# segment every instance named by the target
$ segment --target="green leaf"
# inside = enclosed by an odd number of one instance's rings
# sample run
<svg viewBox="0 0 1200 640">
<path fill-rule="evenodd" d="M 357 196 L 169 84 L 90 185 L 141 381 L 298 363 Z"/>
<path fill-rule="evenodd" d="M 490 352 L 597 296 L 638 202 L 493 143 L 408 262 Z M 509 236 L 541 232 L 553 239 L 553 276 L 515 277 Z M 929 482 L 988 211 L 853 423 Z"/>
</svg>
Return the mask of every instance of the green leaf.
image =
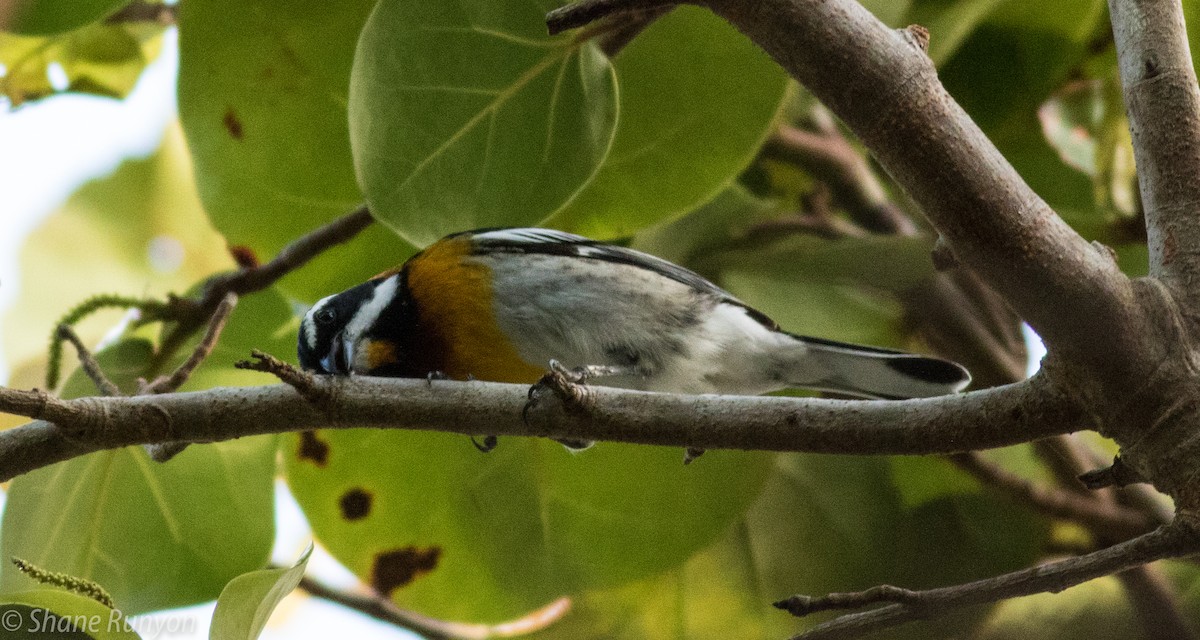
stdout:
<svg viewBox="0 0 1200 640">
<path fill-rule="evenodd" d="M 0 528 L 0 557 L 19 556 L 43 568 L 90 579 L 106 587 L 123 610 L 133 613 L 192 604 L 214 598 L 230 578 L 264 564 L 273 540 L 273 482 L 275 438 L 253 437 L 225 443 L 191 447 L 167 464 L 153 463 L 139 446 L 95 453 L 26 474 L 11 482 Z M 126 339 L 99 353 L 98 360 L 111 379 L 128 391 L 144 372 L 153 352 L 146 340 Z M 66 384 L 65 397 L 93 394 L 92 382 L 78 371 Z M 19 588 L 27 579 L 11 567 L 2 567 L 0 585 L 7 589 Z"/>
<path fill-rule="evenodd" d="M 27 35 L 48 35 L 77 29 L 108 15 L 129 2 L 129 0 L 24 0 L 14 4 L 15 9 L 10 21 L 4 25 L 6 31 Z"/>
<path fill-rule="evenodd" d="M 860 0 L 860 4 L 864 6 L 882 22 L 894 28 L 904 26 L 903 19 L 913 3 L 913 0 Z"/>
<path fill-rule="evenodd" d="M 872 236 L 831 240 L 802 235 L 794 235 L 762 247 L 722 252 L 711 257 L 705 267 L 717 270 L 725 268 L 742 273 L 757 274 L 778 279 L 793 279 L 799 282 L 831 284 L 851 284 L 893 292 L 902 292 L 935 275 L 930 255 L 933 243 L 930 239 L 919 237 Z"/>
<path fill-rule="evenodd" d="M 194 161 L 201 198 L 212 223 L 234 245 L 250 248 L 265 262 L 290 242 L 358 206 L 364 200 L 354 178 L 346 110 L 351 65 L 356 39 L 374 2 L 370 0 L 322 3 L 299 0 L 208 0 L 179 5 L 180 48 L 179 109 Z M 415 250 L 384 228 L 370 228 L 345 245 L 334 249 L 281 280 L 280 287 L 291 295 L 309 302 L 353 285 L 402 262 Z"/>
<path fill-rule="evenodd" d="M 619 118 L 612 147 L 594 179 L 563 209 L 542 224 L 600 239 L 623 237 L 653 224 L 689 212 L 728 186 L 753 158 L 773 124 L 784 97 L 787 75 L 756 46 L 709 10 L 681 6 L 649 27 L 624 49 L 614 61 L 620 96 Z"/>
<path fill-rule="evenodd" d="M 243 574 L 229 582 L 219 596 L 213 616 L 209 636 L 211 640 L 255 640 L 266 625 L 271 614 L 285 596 L 292 592 L 302 579 L 313 548 L 311 543 L 293 566 L 286 568 L 266 569 Z"/>
<path fill-rule="evenodd" d="M 756 496 L 773 455 L 714 450 L 685 468 L 681 450 L 602 443 L 585 452 L 573 455 L 555 442 L 503 437 L 495 451 L 482 456 L 465 437 L 427 433 L 337 430 L 304 434 L 290 439 L 286 465 L 287 481 L 323 545 L 355 574 L 402 605 L 439 617 L 491 621 L 509 619 L 562 596 L 639 579 L 679 564 L 717 538 Z"/>
<path fill-rule="evenodd" d="M 1084 65 L 1091 55 L 1087 44 L 1104 18 L 1105 3 L 1100 0 L 1050 4 L 1036 0 L 1010 0 L 1001 4 L 971 34 L 939 71 L 943 83 L 1029 184 L 1055 209 L 1092 207 L 1092 189 L 1089 179 L 1065 165 L 1042 136 L 1036 112 L 1046 99 Z"/>
<path fill-rule="evenodd" d="M 1004 501 L 990 500 L 979 494 L 954 495 L 908 507 L 897 491 L 888 458 L 879 457 L 825 456 L 791 454 L 779 456 L 777 471 L 746 518 L 747 558 L 764 594 L 773 600 L 797 593 L 814 595 L 863 589 L 883 583 L 916 588 L 954 584 L 1020 568 L 1036 560 L 1047 531 L 1035 516 Z M 967 611 L 952 617 L 896 630 L 890 638 L 962 637 L 981 612 Z M 806 629 L 820 620 L 802 621 Z"/>
<path fill-rule="evenodd" d="M 637 234 L 630 243 L 631 247 L 679 264 L 688 265 L 695 268 L 702 255 L 712 248 L 728 244 L 742 237 L 748 227 L 777 215 L 775 203 L 754 196 L 739 183 L 734 183 L 701 207 L 679 218 L 662 222 Z"/>
<path fill-rule="evenodd" d="M 121 611 L 108 608 L 92 599 L 60 590 L 45 589 L 0 595 L 0 626 L 5 640 L 138 640 L 139 636 Z"/>
<path fill-rule="evenodd" d="M 381 0 L 365 24 L 356 54 L 350 94 L 350 129 L 358 177 L 374 215 L 412 243 L 422 247 L 450 232 L 479 227 L 530 225 L 551 215 L 572 198 L 594 176 L 612 141 L 617 111 L 615 77 L 608 61 L 593 43 L 580 43 L 572 33 L 549 38 L 544 29 L 545 3 L 498 3 L 488 0 L 421 2 Z"/>
<path fill-rule="evenodd" d="M 42 37 L 0 33 L 0 63 L 6 68 L 0 79 L 0 90 L 13 107 L 59 93 L 51 83 L 48 71 L 52 64 L 59 64 L 67 79 L 67 85 L 62 91 L 97 95 L 114 98 L 123 98 L 131 91 L 145 67 L 158 53 L 163 27 L 155 25 L 109 25 L 97 23 L 65 34 Z"/>
</svg>

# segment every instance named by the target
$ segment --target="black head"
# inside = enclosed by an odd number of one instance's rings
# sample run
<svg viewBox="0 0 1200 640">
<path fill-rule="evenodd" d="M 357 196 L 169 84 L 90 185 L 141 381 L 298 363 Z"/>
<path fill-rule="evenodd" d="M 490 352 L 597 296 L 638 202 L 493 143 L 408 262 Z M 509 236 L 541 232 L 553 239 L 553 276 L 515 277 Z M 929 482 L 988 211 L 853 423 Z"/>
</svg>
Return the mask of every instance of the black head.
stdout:
<svg viewBox="0 0 1200 640">
<path fill-rule="evenodd" d="M 397 293 L 397 275 L 368 282 L 318 301 L 303 318 L 298 337 L 298 358 L 303 369 L 319 373 L 345 375 L 353 371 L 361 373 L 356 366 L 356 352 L 362 339 L 379 319 L 382 310 L 392 303 Z"/>
</svg>

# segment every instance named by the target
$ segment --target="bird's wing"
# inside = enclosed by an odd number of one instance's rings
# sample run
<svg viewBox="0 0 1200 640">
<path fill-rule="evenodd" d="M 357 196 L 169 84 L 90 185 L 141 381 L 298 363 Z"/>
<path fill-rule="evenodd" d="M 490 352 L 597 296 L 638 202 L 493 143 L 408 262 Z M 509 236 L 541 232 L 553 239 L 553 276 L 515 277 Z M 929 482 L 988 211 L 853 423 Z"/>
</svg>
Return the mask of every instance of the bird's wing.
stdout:
<svg viewBox="0 0 1200 640">
<path fill-rule="evenodd" d="M 773 327 L 775 323 L 750 308 L 731 294 L 693 271 L 657 257 L 636 250 L 599 242 L 582 236 L 555 230 L 535 228 L 507 228 L 503 229 L 488 229 L 469 232 L 473 241 L 475 253 L 516 253 L 575 256 L 638 267 L 710 294 L 725 302 L 745 308 L 761 322 Z"/>
</svg>

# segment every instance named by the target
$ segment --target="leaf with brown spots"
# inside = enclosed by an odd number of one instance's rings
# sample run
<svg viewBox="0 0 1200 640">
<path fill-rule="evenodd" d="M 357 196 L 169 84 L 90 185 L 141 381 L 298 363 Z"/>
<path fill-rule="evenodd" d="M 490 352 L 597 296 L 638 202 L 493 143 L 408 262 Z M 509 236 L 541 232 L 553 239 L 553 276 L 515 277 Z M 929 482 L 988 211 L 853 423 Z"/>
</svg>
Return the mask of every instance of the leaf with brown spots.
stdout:
<svg viewBox="0 0 1200 640">
<path fill-rule="evenodd" d="M 372 494 L 361 488 L 356 487 L 343 494 L 339 501 L 339 507 L 344 518 L 349 521 L 359 520 L 368 516 L 370 513 L 373 498 Z"/>
<path fill-rule="evenodd" d="M 298 458 L 305 460 L 309 460 L 319 467 L 324 467 L 327 462 L 330 448 L 327 442 L 319 439 L 316 431 L 305 431 L 300 433 L 300 441 L 297 453 Z"/>
<path fill-rule="evenodd" d="M 232 138 L 239 141 L 243 140 L 244 136 L 243 126 L 235 111 L 230 107 L 225 112 L 222 119 L 222 123 L 225 129 Z"/>
<path fill-rule="evenodd" d="M 371 585 L 381 594 L 390 597 L 393 591 L 410 583 L 416 578 L 432 571 L 437 567 L 442 551 L 440 547 L 434 546 L 422 549 L 412 545 L 400 549 L 384 552 L 376 556 L 372 571 Z"/>
</svg>

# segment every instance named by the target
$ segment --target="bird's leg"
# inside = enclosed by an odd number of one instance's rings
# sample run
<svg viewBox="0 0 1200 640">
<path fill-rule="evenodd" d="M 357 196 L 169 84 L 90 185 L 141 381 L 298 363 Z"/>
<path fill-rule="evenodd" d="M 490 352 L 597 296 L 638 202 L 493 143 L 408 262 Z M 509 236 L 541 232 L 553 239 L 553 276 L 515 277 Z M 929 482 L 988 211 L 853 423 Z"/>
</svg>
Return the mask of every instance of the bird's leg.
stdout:
<svg viewBox="0 0 1200 640">
<path fill-rule="evenodd" d="M 635 367 L 611 365 L 586 365 L 569 369 L 553 358 L 549 363 L 550 370 L 536 383 L 530 388 L 527 402 L 522 413 L 527 421 L 529 409 L 535 406 L 548 390 L 557 396 L 568 410 L 577 411 L 587 411 L 593 402 L 593 393 L 587 385 L 589 379 L 634 374 L 638 372 Z M 578 439 L 559 439 L 554 439 L 573 451 L 583 450 L 593 445 L 593 441 Z"/>
</svg>

